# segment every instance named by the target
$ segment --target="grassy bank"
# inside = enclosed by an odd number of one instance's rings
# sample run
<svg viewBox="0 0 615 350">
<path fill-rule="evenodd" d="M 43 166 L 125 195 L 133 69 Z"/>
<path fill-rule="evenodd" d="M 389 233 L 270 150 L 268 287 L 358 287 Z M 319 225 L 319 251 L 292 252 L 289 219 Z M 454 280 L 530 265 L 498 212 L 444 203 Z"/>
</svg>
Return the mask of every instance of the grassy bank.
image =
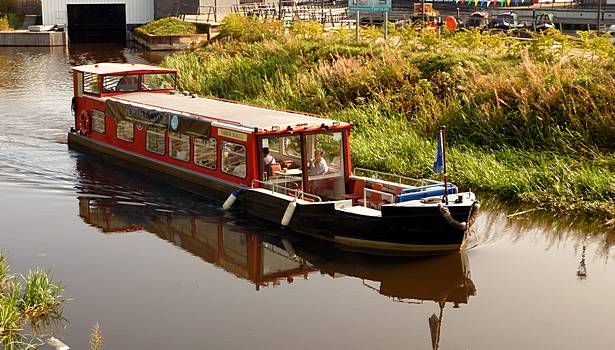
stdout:
<svg viewBox="0 0 615 350">
<path fill-rule="evenodd" d="M 156 36 L 175 35 L 188 35 L 201 33 L 205 33 L 205 28 L 194 23 L 183 21 L 174 17 L 169 17 L 153 21 L 134 29 L 135 33 L 147 34 Z"/>
<path fill-rule="evenodd" d="M 180 69 L 180 89 L 276 107 L 319 113 L 355 124 L 352 143 L 354 165 L 414 176 L 430 176 L 437 130 L 440 125 L 448 125 L 450 177 L 459 185 L 509 202 L 524 203 L 559 212 L 588 215 L 612 223 L 615 219 L 615 49 L 608 39 L 583 34 L 578 40 L 554 32 L 536 36 L 535 40 L 522 42 L 501 34 L 487 34 L 474 31 L 451 33 L 393 28 L 388 45 L 383 45 L 379 29 L 362 29 L 362 43 L 354 43 L 352 31 L 341 31 L 324 35 L 317 23 L 301 23 L 286 31 L 278 22 L 263 23 L 253 19 L 231 16 L 224 19 L 219 40 L 208 47 L 168 57 L 163 64 Z"/>
<path fill-rule="evenodd" d="M 26 348 L 32 344 L 33 338 L 21 333 L 28 324 L 33 331 L 60 318 L 59 309 L 63 301 L 60 295 L 62 289 L 60 285 L 52 281 L 52 275 L 48 272 L 38 269 L 29 272 L 25 277 L 21 276 L 23 286 L 17 275 L 13 274 L 5 257 L 0 253 L 0 348 L 7 349 L 15 349 Z"/>
</svg>

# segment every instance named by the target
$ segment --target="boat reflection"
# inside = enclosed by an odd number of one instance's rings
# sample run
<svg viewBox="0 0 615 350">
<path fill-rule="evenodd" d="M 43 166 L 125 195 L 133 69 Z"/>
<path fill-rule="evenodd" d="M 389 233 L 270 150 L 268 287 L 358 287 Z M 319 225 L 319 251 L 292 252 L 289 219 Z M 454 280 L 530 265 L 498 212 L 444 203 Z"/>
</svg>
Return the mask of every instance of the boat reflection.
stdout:
<svg viewBox="0 0 615 350">
<path fill-rule="evenodd" d="M 308 279 L 310 274 L 319 273 L 329 275 L 335 278 L 348 277 L 360 279 L 365 287 L 393 300 L 405 303 L 422 303 L 433 300 L 439 308 L 440 314 L 429 317 L 433 348 L 438 349 L 443 309 L 448 304 L 455 308 L 467 303 L 477 291 L 470 277 L 468 258 L 464 252 L 456 252 L 448 255 L 417 257 L 380 257 L 343 251 L 321 241 L 297 235 L 286 235 L 274 226 L 256 226 L 252 223 L 241 223 L 240 219 L 211 208 L 202 210 L 203 205 L 191 206 L 190 196 L 177 191 L 168 196 L 133 177 L 124 179 L 114 178 L 115 182 L 104 182 L 116 176 L 123 177 L 118 171 L 106 172 L 102 166 L 77 161 L 80 178 L 79 214 L 83 221 L 96 227 L 105 234 L 112 235 L 140 231 L 151 233 L 210 263 L 238 277 L 250 281 L 258 291 L 266 287 L 292 283 L 297 278 Z M 186 207 L 170 202 L 171 200 L 186 202 Z M 111 183 L 123 183 L 122 188 L 114 187 Z M 130 181 L 137 187 L 131 188 Z"/>
</svg>

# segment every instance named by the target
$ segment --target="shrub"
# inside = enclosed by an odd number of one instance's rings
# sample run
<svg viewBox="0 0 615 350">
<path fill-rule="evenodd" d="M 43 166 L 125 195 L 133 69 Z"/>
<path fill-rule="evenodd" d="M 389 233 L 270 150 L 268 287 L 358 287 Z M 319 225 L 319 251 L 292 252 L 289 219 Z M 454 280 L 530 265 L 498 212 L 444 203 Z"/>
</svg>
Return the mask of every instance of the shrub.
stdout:
<svg viewBox="0 0 615 350">
<path fill-rule="evenodd" d="M 168 17 L 150 22 L 142 26 L 135 28 L 134 31 L 138 33 L 160 36 L 169 35 L 185 35 L 196 34 L 202 32 L 196 24 L 189 22 L 183 21 L 174 17 Z"/>
<path fill-rule="evenodd" d="M 12 30 L 11 25 L 10 27 L 9 21 L 7 17 L 0 17 L 0 31 L 8 31 Z"/>
</svg>

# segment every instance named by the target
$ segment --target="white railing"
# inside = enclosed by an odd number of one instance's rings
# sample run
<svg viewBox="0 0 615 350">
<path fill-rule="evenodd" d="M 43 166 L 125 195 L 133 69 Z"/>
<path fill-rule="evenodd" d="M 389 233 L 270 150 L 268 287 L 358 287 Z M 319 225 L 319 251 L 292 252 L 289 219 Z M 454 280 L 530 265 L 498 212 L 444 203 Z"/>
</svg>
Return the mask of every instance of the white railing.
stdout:
<svg viewBox="0 0 615 350">
<path fill-rule="evenodd" d="M 280 185 L 279 183 L 265 181 L 253 179 L 251 185 L 252 188 L 262 188 L 273 191 L 271 193 L 277 193 L 289 196 L 292 196 L 298 199 L 309 200 L 315 202 L 323 202 L 320 196 L 312 194 L 299 190 L 298 185 L 295 189 Z M 260 186 L 255 186 L 256 183 Z"/>
<path fill-rule="evenodd" d="M 361 168 L 353 168 L 353 175 L 368 178 L 387 181 L 392 182 L 396 182 L 402 185 L 423 186 L 429 184 L 437 184 L 441 182 L 439 181 L 428 179 L 420 179 L 412 178 L 400 175 L 389 173 L 368 169 Z M 392 178 L 395 181 L 391 181 Z"/>
</svg>

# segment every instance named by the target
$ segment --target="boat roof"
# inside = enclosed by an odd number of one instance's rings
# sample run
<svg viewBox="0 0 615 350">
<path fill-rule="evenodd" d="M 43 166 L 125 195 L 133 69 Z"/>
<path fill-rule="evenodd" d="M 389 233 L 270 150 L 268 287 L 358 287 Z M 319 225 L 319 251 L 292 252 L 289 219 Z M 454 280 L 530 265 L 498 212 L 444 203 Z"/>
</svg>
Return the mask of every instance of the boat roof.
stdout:
<svg viewBox="0 0 615 350">
<path fill-rule="evenodd" d="M 139 72 L 175 72 L 177 71 L 175 69 L 165 68 L 154 66 L 142 64 L 126 63 L 99 63 L 95 64 L 77 66 L 71 68 L 78 71 L 89 73 L 102 74 L 126 73 Z"/>
<path fill-rule="evenodd" d="M 289 127 L 319 127 L 324 124 L 328 127 L 339 126 L 347 128 L 350 124 L 324 118 L 293 112 L 281 111 L 250 105 L 210 98 L 193 97 L 175 93 L 159 93 L 135 92 L 111 97 L 111 99 L 126 103 L 140 105 L 151 108 L 157 108 L 174 112 L 186 113 L 198 117 L 222 123 L 248 128 L 254 131 L 268 131 L 285 130 Z"/>
</svg>

